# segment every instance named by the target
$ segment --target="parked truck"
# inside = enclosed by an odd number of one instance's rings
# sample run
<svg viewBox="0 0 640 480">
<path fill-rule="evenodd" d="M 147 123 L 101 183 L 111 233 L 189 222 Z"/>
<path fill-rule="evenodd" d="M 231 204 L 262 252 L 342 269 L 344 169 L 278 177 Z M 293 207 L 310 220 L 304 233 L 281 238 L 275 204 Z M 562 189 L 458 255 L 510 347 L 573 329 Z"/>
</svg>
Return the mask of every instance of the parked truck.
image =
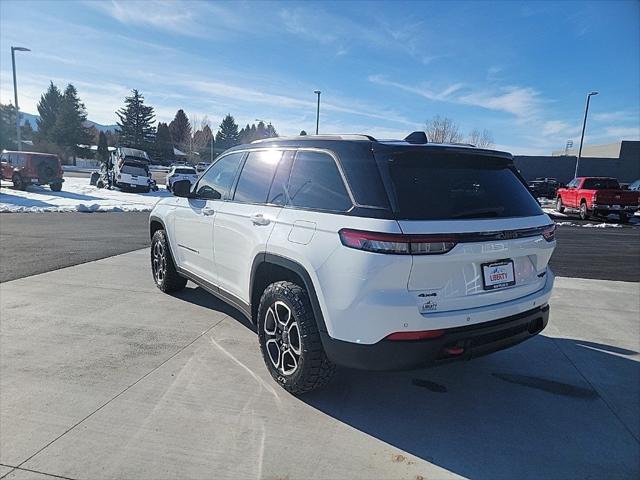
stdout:
<svg viewBox="0 0 640 480">
<path fill-rule="evenodd" d="M 638 210 L 640 202 L 640 192 L 622 189 L 617 179 L 609 177 L 577 177 L 564 188 L 558 189 L 556 197 L 556 210 L 561 213 L 567 211 L 578 212 L 581 219 L 585 220 L 592 216 L 606 216 L 610 214 L 618 214 L 621 223 L 626 223 L 630 217 Z"/>
</svg>

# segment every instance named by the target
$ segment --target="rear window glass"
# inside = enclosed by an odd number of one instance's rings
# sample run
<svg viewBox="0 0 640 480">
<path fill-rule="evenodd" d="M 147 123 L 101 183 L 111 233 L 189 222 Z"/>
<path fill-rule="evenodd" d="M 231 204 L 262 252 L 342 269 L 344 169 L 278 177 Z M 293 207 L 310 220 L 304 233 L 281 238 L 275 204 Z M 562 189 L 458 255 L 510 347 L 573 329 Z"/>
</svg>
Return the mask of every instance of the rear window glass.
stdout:
<svg viewBox="0 0 640 480">
<path fill-rule="evenodd" d="M 192 175 L 196 174 L 195 170 L 194 169 L 186 168 L 179 168 L 175 169 L 175 171 L 176 174 L 183 174 Z"/>
<path fill-rule="evenodd" d="M 585 179 L 582 189 L 592 189 L 596 190 L 601 189 L 619 189 L 620 187 L 618 181 L 614 179 Z"/>
<path fill-rule="evenodd" d="M 487 218 L 517 217 L 540 215 L 542 211 L 536 201 L 504 159 L 483 156 L 412 152 L 398 155 L 389 160 L 389 170 L 397 201 L 398 219 L 421 220 Z"/>
<path fill-rule="evenodd" d="M 126 174 L 140 176 L 147 176 L 147 172 L 145 168 L 139 165 L 129 163 L 125 162 L 121 168 L 121 173 Z"/>
</svg>

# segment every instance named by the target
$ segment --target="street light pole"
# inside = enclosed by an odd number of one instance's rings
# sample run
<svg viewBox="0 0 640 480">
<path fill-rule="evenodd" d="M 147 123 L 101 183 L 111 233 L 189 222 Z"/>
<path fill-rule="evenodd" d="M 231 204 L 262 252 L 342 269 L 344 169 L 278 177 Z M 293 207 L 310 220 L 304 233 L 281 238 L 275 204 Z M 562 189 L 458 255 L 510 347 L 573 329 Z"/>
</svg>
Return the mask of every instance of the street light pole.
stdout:
<svg viewBox="0 0 640 480">
<path fill-rule="evenodd" d="M 318 135 L 319 131 L 319 119 L 320 103 L 320 99 L 321 91 L 319 90 L 315 90 L 314 93 L 317 94 L 317 107 L 316 126 L 316 135 Z"/>
<path fill-rule="evenodd" d="M 17 86 L 16 72 L 15 61 L 15 51 L 31 51 L 24 47 L 13 47 L 12 45 L 11 49 L 12 63 L 13 77 L 14 95 L 16 114 L 16 136 L 18 148 L 18 151 L 22 151 L 21 135 L 20 126 L 20 117 L 18 101 Z"/>
<path fill-rule="evenodd" d="M 580 163 L 584 137 L 586 126 L 588 111 L 589 110 L 590 98 L 592 96 L 598 95 L 598 92 L 590 92 L 587 96 L 586 106 L 585 111 L 583 122 L 581 137 L 579 151 L 576 162 L 574 177 L 575 178 L 578 176 L 579 164 Z"/>
</svg>

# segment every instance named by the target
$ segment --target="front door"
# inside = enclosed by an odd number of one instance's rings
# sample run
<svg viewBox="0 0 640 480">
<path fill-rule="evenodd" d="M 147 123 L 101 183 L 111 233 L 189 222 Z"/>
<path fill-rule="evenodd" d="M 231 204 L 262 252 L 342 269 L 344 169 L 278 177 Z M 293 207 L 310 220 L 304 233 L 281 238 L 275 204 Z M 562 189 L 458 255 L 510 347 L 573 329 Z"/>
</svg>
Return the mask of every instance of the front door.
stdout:
<svg viewBox="0 0 640 480">
<path fill-rule="evenodd" d="M 174 216 L 175 249 L 179 265 L 191 273 L 212 284 L 217 286 L 217 276 L 213 259 L 215 238 L 214 233 L 214 222 L 219 208 L 228 198 L 244 153 L 234 153 L 220 158 L 199 180 L 193 190 L 193 198 L 180 198 Z"/>
</svg>

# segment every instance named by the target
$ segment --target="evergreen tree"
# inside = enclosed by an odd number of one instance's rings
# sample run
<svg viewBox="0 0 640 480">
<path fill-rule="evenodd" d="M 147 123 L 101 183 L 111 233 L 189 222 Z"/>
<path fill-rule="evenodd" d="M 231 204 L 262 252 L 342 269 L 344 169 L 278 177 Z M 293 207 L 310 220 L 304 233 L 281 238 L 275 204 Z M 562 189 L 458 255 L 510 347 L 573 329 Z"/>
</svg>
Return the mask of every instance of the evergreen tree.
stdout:
<svg viewBox="0 0 640 480">
<path fill-rule="evenodd" d="M 215 141 L 219 149 L 223 149 L 225 150 L 239 144 L 239 137 L 238 126 L 233 117 L 229 114 L 226 115 L 220 125 L 219 130 L 216 135 Z"/>
<path fill-rule="evenodd" d="M 37 106 L 40 118 L 36 121 L 38 129 L 37 138 L 42 141 L 50 142 L 54 142 L 53 133 L 55 129 L 57 118 L 61 108 L 62 100 L 62 95 L 59 89 L 51 82 L 46 92 L 41 95 L 40 101 Z"/>
<path fill-rule="evenodd" d="M 306 136 L 307 134 L 308 133 L 304 130 L 301 130 L 300 134 L 298 135 L 302 136 Z"/>
<path fill-rule="evenodd" d="M 10 104 L 6 105 L 0 105 L 0 149 L 9 149 L 11 150 L 16 149 L 17 145 L 16 135 L 15 118 L 16 112 L 14 106 Z"/>
<path fill-rule="evenodd" d="M 157 128 L 154 150 L 155 156 L 162 162 L 166 164 L 172 163 L 175 159 L 173 142 L 169 126 L 165 123 L 159 122 Z"/>
<path fill-rule="evenodd" d="M 278 137 L 278 135 L 275 129 L 271 123 L 270 122 L 267 126 L 266 131 L 266 138 L 271 138 Z"/>
<path fill-rule="evenodd" d="M 103 131 L 99 131 L 96 159 L 103 163 L 107 162 L 109 157 L 109 153 L 107 141 L 107 137 Z"/>
<path fill-rule="evenodd" d="M 261 120 L 257 125 L 256 132 L 257 139 L 262 139 L 267 138 L 267 129 L 265 125 Z"/>
<path fill-rule="evenodd" d="M 78 97 L 77 91 L 73 85 L 69 84 L 66 88 L 61 101 L 59 110 L 54 127 L 51 133 L 51 140 L 59 146 L 66 147 L 67 151 L 73 155 L 74 165 L 76 156 L 83 150 L 77 145 L 82 144 L 87 144 L 92 141 L 90 133 L 85 126 L 87 115 L 85 107 Z"/>
<path fill-rule="evenodd" d="M 144 98 L 137 89 L 132 89 L 132 96 L 126 97 L 124 101 L 125 105 L 116 113 L 119 119 L 118 124 L 119 143 L 123 146 L 141 149 L 145 151 L 153 147 L 155 138 L 155 129 L 153 125 L 155 118 L 153 107 L 144 104 Z"/>
<path fill-rule="evenodd" d="M 190 149 L 191 138 L 192 132 L 192 128 L 188 118 L 183 110 L 179 108 L 174 118 L 169 125 L 169 129 L 174 143 L 182 150 L 187 153 Z"/>
</svg>

